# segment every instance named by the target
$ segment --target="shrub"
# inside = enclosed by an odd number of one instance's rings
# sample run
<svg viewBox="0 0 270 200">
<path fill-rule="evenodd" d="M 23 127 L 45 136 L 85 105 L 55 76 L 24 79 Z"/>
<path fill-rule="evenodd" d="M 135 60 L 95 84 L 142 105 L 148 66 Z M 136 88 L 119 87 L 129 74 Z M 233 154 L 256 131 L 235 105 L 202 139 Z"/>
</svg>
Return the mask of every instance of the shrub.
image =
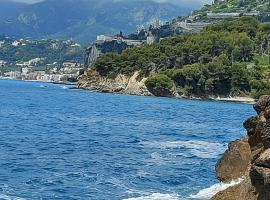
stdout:
<svg viewBox="0 0 270 200">
<path fill-rule="evenodd" d="M 172 96 L 172 89 L 174 84 L 173 82 L 167 75 L 163 74 L 155 74 L 155 75 L 147 79 L 146 83 L 145 84 L 149 91 L 156 96 L 161 96 L 165 97 Z"/>
</svg>

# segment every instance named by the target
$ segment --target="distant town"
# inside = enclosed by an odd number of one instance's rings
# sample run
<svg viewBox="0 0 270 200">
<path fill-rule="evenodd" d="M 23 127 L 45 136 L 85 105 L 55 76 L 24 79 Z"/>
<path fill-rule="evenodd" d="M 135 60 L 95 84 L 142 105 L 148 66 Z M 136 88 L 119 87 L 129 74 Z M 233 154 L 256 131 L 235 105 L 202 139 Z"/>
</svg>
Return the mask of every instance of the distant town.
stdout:
<svg viewBox="0 0 270 200">
<path fill-rule="evenodd" d="M 48 82 L 76 82 L 78 77 L 83 70 L 83 66 L 81 62 L 81 58 L 83 54 L 83 49 L 80 44 L 75 43 L 69 40 L 65 41 L 53 40 L 47 40 L 35 41 L 22 39 L 16 40 L 9 38 L 2 38 L 0 41 L 0 58 L 4 57 L 7 59 L 0 59 L 0 78 L 11 79 L 26 80 Z M 32 57 L 36 55 L 42 55 L 42 57 Z M 76 60 L 72 60 L 72 58 L 76 58 Z M 29 60 L 26 58 L 30 58 Z M 67 58 L 71 58 L 70 60 Z"/>
</svg>

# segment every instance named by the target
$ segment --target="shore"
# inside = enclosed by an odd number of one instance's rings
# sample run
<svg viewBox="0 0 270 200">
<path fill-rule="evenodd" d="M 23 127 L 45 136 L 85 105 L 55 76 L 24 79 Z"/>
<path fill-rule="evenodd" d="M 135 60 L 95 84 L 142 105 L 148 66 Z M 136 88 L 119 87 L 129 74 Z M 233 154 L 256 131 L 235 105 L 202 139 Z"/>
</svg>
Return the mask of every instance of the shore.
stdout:
<svg viewBox="0 0 270 200">
<path fill-rule="evenodd" d="M 242 103 L 253 104 L 257 101 L 253 98 L 249 97 L 216 97 L 218 98 L 212 97 L 207 97 L 209 98 L 203 97 L 194 97 L 190 96 L 190 97 L 183 96 L 179 96 L 177 97 L 170 97 L 173 98 L 181 99 L 200 100 L 208 100 L 226 102 L 235 102 Z M 75 86 L 79 85 L 77 83 L 67 82 L 48 82 L 36 80 L 22 80 L 20 81 L 34 82 L 47 83 L 65 85 L 71 85 Z M 145 95 L 133 94 L 122 92 L 108 92 L 110 93 L 128 95 L 134 95 L 143 96 Z M 5 80 L 21 80 L 19 79 L 11 79 L 3 77 L 0 77 L 0 79 Z M 93 90 L 93 91 L 105 93 L 104 91 L 97 90 Z M 77 89 L 89 90 L 91 89 L 79 88 Z M 107 91 L 106 93 L 108 93 Z M 149 96 L 148 94 L 147 96 Z"/>
<path fill-rule="evenodd" d="M 226 98 L 213 98 L 212 100 L 218 101 L 233 102 L 237 102 L 244 103 L 253 104 L 257 101 L 256 100 L 250 97 L 228 97 Z"/>
<path fill-rule="evenodd" d="M 54 84 L 65 85 L 72 85 L 76 86 L 77 84 L 77 82 L 71 82 L 59 81 L 53 82 L 53 81 L 51 82 L 39 80 L 29 80 L 17 79 L 13 79 L 6 77 L 1 77 L 0 75 L 0 80 L 9 80 L 22 81 L 31 82 L 46 83 Z"/>
</svg>

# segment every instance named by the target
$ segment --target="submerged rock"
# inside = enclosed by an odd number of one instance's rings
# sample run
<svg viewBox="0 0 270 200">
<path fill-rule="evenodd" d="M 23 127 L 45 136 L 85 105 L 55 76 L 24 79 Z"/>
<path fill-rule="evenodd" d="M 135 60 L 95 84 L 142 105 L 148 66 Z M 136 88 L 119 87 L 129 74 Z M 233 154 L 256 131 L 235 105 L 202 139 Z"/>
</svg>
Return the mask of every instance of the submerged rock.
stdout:
<svg viewBox="0 0 270 200">
<path fill-rule="evenodd" d="M 231 187 L 224 191 L 222 191 L 215 195 L 211 200 L 270 200 L 270 96 L 262 96 L 254 106 L 255 111 L 256 111 L 258 115 L 250 118 L 244 123 L 248 136 L 248 140 L 244 139 L 234 142 L 229 145 L 229 149 L 218 163 L 216 168 L 218 180 L 225 181 L 229 181 L 236 178 L 244 177 L 244 181 L 236 186 Z M 247 142 L 248 146 L 243 145 L 243 142 Z"/>
</svg>

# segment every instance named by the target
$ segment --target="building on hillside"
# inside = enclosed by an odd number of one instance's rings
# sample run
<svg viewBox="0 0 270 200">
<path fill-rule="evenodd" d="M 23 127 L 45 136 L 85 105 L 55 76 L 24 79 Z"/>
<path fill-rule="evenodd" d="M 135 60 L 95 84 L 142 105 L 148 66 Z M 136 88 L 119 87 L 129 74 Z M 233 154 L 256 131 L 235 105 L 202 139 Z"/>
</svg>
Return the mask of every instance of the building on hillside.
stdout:
<svg viewBox="0 0 270 200">
<path fill-rule="evenodd" d="M 250 11 L 252 12 L 247 12 L 243 14 L 245 16 L 249 16 L 256 17 L 260 15 L 261 13 L 258 11 Z"/>
<path fill-rule="evenodd" d="M 26 67 L 22 67 L 21 72 L 22 76 L 26 76 L 31 72 L 33 71 L 32 68 Z"/>
<path fill-rule="evenodd" d="M 71 62 L 68 61 L 63 63 L 63 67 L 67 68 L 71 68 L 80 67 L 80 63 L 69 61 Z"/>
<path fill-rule="evenodd" d="M 158 42 L 159 38 L 154 35 L 150 32 L 147 37 L 147 44 L 150 45 L 156 42 Z"/>
<path fill-rule="evenodd" d="M 97 37 L 97 41 L 105 42 L 106 41 L 121 40 L 122 38 L 121 37 L 106 35 L 98 35 Z"/>
<path fill-rule="evenodd" d="M 137 46 L 142 44 L 145 43 L 145 40 L 137 40 L 123 39 L 123 43 L 124 42 L 129 46 Z"/>
<path fill-rule="evenodd" d="M 210 12 L 212 13 L 207 13 L 207 18 L 210 19 L 228 19 L 239 18 L 241 14 L 242 13 L 236 13 L 238 12 L 234 13 L 214 13 Z"/>
<path fill-rule="evenodd" d="M 12 71 L 5 73 L 5 76 L 10 78 L 11 79 L 21 79 L 22 76 L 20 71 Z"/>
<path fill-rule="evenodd" d="M 211 25 L 211 23 L 201 22 L 190 22 L 187 20 L 183 21 L 181 21 L 176 23 L 176 26 L 183 28 L 185 31 L 192 32 L 199 32 L 205 27 L 209 25 Z"/>
<path fill-rule="evenodd" d="M 16 40 L 12 42 L 12 46 L 16 46 L 15 47 L 22 45 L 22 42 Z"/>
<path fill-rule="evenodd" d="M 73 44 L 72 43 L 71 47 L 81 47 L 81 45 L 77 43 Z"/>
<path fill-rule="evenodd" d="M 5 41 L 0 41 L 0 49 L 5 43 Z"/>
<path fill-rule="evenodd" d="M 0 67 L 4 67 L 7 63 L 6 61 L 2 60 L 0 60 Z"/>
</svg>

